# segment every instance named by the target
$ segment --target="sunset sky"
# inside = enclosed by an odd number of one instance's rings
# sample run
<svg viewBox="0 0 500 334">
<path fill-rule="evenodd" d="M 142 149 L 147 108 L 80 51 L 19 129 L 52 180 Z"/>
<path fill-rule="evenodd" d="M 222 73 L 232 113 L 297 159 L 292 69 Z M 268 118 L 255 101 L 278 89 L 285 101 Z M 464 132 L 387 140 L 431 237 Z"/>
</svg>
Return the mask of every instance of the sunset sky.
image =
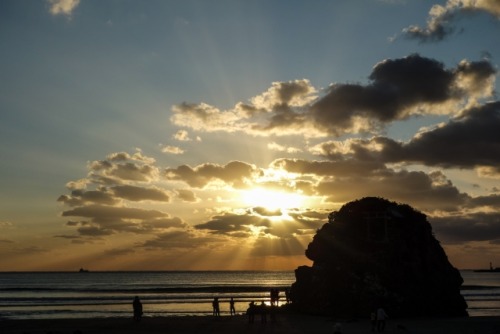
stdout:
<svg viewBox="0 0 500 334">
<path fill-rule="evenodd" d="M 0 271 L 77 270 L 82 266 L 91 270 L 290 270 L 311 262 L 303 255 L 316 230 L 326 222 L 328 213 L 353 200 L 372 195 L 407 204 L 425 213 L 452 264 L 459 268 L 500 267 L 500 104 L 497 79 L 500 60 L 500 0 L 335 0 L 313 1 L 281 0 L 37 0 L 1 0 L 0 11 Z"/>
</svg>

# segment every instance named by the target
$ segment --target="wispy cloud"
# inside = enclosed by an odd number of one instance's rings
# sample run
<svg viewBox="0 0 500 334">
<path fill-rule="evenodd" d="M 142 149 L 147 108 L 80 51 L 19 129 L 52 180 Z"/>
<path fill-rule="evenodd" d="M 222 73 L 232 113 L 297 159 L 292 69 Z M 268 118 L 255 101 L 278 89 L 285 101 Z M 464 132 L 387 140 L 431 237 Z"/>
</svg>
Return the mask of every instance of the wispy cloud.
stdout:
<svg viewBox="0 0 500 334">
<path fill-rule="evenodd" d="M 160 150 L 165 153 L 173 154 L 177 155 L 184 154 L 185 152 L 182 148 L 175 146 L 170 145 L 166 145 Z"/>
<path fill-rule="evenodd" d="M 438 5 L 433 5 L 429 12 L 429 16 L 425 27 L 413 25 L 403 30 L 403 35 L 408 38 L 412 39 L 416 39 L 422 42 L 437 42 L 443 40 L 456 31 L 455 22 L 458 18 L 466 14 L 472 14 L 481 12 L 490 14 L 495 18 L 500 19 L 500 2 L 497 0 L 448 0 L 444 6 Z"/>
<path fill-rule="evenodd" d="M 64 15 L 70 17 L 75 9 L 76 9 L 80 2 L 80 0 L 47 0 L 47 1 L 49 5 L 49 12 L 53 15 Z"/>
</svg>

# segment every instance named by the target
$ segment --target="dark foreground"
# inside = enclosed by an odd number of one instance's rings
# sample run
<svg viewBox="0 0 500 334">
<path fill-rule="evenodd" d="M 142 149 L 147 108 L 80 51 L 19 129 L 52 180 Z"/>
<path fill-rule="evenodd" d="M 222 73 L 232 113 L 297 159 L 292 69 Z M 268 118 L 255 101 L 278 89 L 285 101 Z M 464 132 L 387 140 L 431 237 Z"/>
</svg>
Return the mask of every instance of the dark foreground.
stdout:
<svg viewBox="0 0 500 334">
<path fill-rule="evenodd" d="M 371 333 L 371 326 L 369 320 L 365 319 L 354 321 L 343 321 L 329 318 L 300 315 L 280 315 L 273 324 L 269 318 L 266 324 L 261 324 L 261 319 L 257 316 L 253 324 L 249 324 L 246 316 L 241 315 L 232 317 L 226 316 L 215 318 L 208 316 L 200 316 L 144 318 L 141 322 L 135 322 L 127 318 L 73 319 L 27 320 L 0 320 L 0 334 L 18 333 L 43 334 L 73 334 L 77 333 L 88 334 L 98 334 L 166 333 L 179 334 L 183 333 L 222 334 L 269 333 L 282 334 L 308 333 L 321 334 L 332 334 L 334 325 L 338 322 L 342 325 L 342 333 L 351 334 Z M 471 318 L 444 318 L 436 319 L 431 318 L 413 319 L 389 319 L 384 333 L 424 333 L 433 334 L 442 333 L 465 334 L 473 333 L 490 334 L 500 334 L 500 317 L 475 317 Z"/>
</svg>

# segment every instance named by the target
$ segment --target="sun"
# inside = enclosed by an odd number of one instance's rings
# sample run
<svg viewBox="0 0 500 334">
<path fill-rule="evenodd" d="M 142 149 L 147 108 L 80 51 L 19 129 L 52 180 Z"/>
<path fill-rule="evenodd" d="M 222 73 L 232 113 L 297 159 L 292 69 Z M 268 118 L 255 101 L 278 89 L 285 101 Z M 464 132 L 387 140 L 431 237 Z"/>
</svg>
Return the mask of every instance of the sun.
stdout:
<svg viewBox="0 0 500 334">
<path fill-rule="evenodd" d="M 261 207 L 270 210 L 285 210 L 293 208 L 300 208 L 304 204 L 306 197 L 300 194 L 279 191 L 262 188 L 254 188 L 254 189 L 242 191 L 242 201 L 246 206 Z"/>
</svg>

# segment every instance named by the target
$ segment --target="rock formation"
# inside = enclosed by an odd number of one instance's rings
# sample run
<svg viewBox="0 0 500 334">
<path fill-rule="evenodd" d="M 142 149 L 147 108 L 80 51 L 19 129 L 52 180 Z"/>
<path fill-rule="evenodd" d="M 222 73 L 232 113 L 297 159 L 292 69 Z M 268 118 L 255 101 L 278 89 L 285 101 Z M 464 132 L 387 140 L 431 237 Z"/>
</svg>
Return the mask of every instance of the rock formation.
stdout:
<svg viewBox="0 0 500 334">
<path fill-rule="evenodd" d="M 296 280 L 291 289 L 292 307 L 302 311 L 318 314 L 325 314 L 348 317 L 367 317 L 376 308 L 382 306 L 391 317 L 403 316 L 407 317 L 420 316 L 467 316 L 467 305 L 460 293 L 460 287 L 463 281 L 459 271 L 451 265 L 443 249 L 432 233 L 432 229 L 424 214 L 415 210 L 408 205 L 398 204 L 381 198 L 367 197 L 344 205 L 340 210 L 329 215 L 328 222 L 319 229 L 306 250 L 306 256 L 313 261 L 313 267 L 301 266 L 295 270 Z"/>
</svg>

